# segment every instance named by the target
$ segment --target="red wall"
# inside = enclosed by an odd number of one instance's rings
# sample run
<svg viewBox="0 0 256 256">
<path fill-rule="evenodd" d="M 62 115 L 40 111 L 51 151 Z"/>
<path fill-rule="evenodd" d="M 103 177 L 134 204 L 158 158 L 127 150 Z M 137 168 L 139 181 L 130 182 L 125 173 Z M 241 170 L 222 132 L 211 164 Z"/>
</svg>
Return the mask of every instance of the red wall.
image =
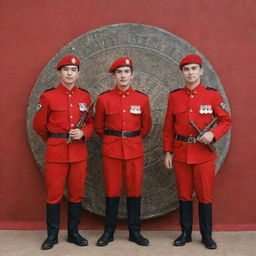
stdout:
<svg viewBox="0 0 256 256">
<path fill-rule="evenodd" d="M 34 160 L 28 144 L 25 125 L 27 104 L 32 87 L 41 71 L 52 57 L 65 45 L 77 37 L 88 31 L 110 24 L 121 23 L 139 23 L 159 27 L 171 32 L 187 41 L 205 55 L 215 69 L 221 80 L 229 100 L 232 110 L 233 123 L 231 145 L 228 155 L 217 177 L 214 195 L 214 230 L 256 230 L 256 178 L 255 169 L 256 165 L 255 154 L 255 136 L 253 129 L 255 125 L 255 94 L 252 87 L 255 79 L 256 39 L 256 5 L 254 0 L 217 0 L 213 1 L 203 0 L 99 0 L 95 1 L 87 0 L 43 0 L 10 0 L 0 2 L 1 29 L 0 33 L 1 39 L 0 51 L 1 103 L 1 141 L 0 211 L 1 229 L 37 229 L 44 228 L 44 207 L 45 189 L 42 177 Z M 176 229 L 178 225 L 178 215 L 177 211 L 165 216 L 143 222 L 143 229 Z M 103 219 L 92 214 L 84 213 L 82 228 L 102 228 Z M 63 227 L 65 227 L 66 212 L 63 210 Z M 125 222 L 120 222 L 120 228 L 125 227 Z"/>
</svg>

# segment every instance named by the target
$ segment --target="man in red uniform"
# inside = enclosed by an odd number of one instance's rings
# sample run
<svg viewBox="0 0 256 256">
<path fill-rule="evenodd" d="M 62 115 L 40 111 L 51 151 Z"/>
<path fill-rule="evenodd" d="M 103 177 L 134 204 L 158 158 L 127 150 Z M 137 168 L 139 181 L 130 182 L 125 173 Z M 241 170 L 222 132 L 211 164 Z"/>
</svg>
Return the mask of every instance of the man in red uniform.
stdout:
<svg viewBox="0 0 256 256">
<path fill-rule="evenodd" d="M 141 189 L 143 177 L 143 146 L 142 139 L 147 135 L 151 128 L 151 119 L 149 101 L 146 95 L 138 91 L 132 89 L 130 83 L 133 76 L 132 68 L 133 64 L 131 59 L 126 56 L 115 61 L 111 66 L 109 70 L 115 80 L 116 84 L 115 88 L 100 95 L 97 100 L 95 119 L 95 130 L 103 141 L 103 146 L 102 150 L 103 156 L 103 165 L 105 181 L 106 195 L 106 217 L 104 234 L 98 239 L 97 246 L 105 246 L 110 242 L 114 240 L 114 234 L 116 223 L 120 195 L 122 188 L 123 177 L 125 177 L 126 192 L 127 198 L 128 225 L 129 231 L 129 240 L 143 246 L 147 246 L 150 242 L 140 234 L 140 216 L 141 194 Z"/>
<path fill-rule="evenodd" d="M 87 147 L 85 142 L 93 134 L 94 124 L 91 113 L 89 113 L 89 117 L 82 128 L 76 128 L 76 125 L 80 118 L 91 102 L 90 94 L 84 90 L 75 86 L 76 81 L 79 76 L 79 70 L 80 62 L 77 57 L 70 55 L 60 60 L 57 66 L 57 71 L 60 78 L 60 84 L 55 88 L 49 89 L 42 94 L 38 106 L 38 110 L 35 116 L 33 126 L 34 129 L 46 143 L 45 166 L 45 180 L 47 188 L 47 238 L 43 243 L 41 249 L 45 250 L 50 249 L 58 242 L 58 235 L 60 220 L 60 203 L 62 199 L 66 180 L 68 187 L 68 242 L 81 246 L 86 246 L 89 242 L 78 233 L 78 225 L 80 221 L 81 202 L 84 197 L 84 188 L 86 176 L 87 162 Z M 67 143 L 68 137 L 72 137 L 72 143 Z"/>
<path fill-rule="evenodd" d="M 200 78 L 203 73 L 202 64 L 202 60 L 200 56 L 192 54 L 187 56 L 181 61 L 179 66 L 181 70 L 186 84 L 183 89 L 176 89 L 169 94 L 168 106 L 163 131 L 163 149 L 165 153 L 164 161 L 166 168 L 172 169 L 172 161 L 173 161 L 179 198 L 180 212 L 180 222 L 182 233 L 174 242 L 174 246 L 182 246 L 191 241 L 192 225 L 192 196 L 194 188 L 199 202 L 199 216 L 200 230 L 202 237 L 202 243 L 209 249 L 216 249 L 217 245 L 212 238 L 212 191 L 215 174 L 214 175 L 215 168 L 216 152 L 210 151 L 207 145 L 216 141 L 228 131 L 231 122 L 230 117 L 220 94 L 216 89 L 205 87 L 200 83 Z M 217 117 L 217 125 L 197 140 L 198 132 L 188 123 L 193 120 L 199 129 L 203 130 L 211 121 L 213 117 Z"/>
</svg>

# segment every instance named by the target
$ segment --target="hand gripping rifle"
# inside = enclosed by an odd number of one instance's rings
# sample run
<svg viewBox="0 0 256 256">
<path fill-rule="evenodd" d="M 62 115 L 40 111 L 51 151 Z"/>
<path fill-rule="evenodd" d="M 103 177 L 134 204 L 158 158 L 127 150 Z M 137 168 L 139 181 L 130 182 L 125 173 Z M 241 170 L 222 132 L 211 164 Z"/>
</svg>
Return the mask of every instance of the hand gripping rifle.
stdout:
<svg viewBox="0 0 256 256">
<path fill-rule="evenodd" d="M 92 109 L 94 105 L 95 101 L 93 101 L 85 110 L 81 116 L 75 128 L 76 128 L 80 129 L 87 120 L 88 119 L 90 110 L 92 110 Z M 67 142 L 67 144 L 69 144 L 73 142 L 72 136 L 71 138 L 69 135 Z"/>
<path fill-rule="evenodd" d="M 207 132 L 213 127 L 217 120 L 217 117 L 214 117 L 211 121 L 204 129 L 205 130 L 200 130 L 194 122 L 195 121 L 191 120 L 189 122 L 198 133 L 198 135 L 196 139 L 199 140 L 203 135 L 203 134 Z M 207 147 L 213 152 L 217 151 L 216 150 L 215 146 L 211 143 L 210 144 L 206 144 Z"/>
</svg>

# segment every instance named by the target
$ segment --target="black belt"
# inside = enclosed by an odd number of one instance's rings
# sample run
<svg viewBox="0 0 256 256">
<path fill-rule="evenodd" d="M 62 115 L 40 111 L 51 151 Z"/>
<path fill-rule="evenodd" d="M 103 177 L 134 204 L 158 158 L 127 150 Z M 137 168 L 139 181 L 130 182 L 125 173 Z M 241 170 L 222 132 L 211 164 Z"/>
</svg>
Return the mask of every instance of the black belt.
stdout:
<svg viewBox="0 0 256 256">
<path fill-rule="evenodd" d="M 58 133 L 48 132 L 48 136 L 50 137 L 57 138 L 68 138 L 69 137 L 69 133 Z"/>
<path fill-rule="evenodd" d="M 176 140 L 185 141 L 183 142 L 192 143 L 197 143 L 198 142 L 196 137 L 189 137 L 183 136 L 176 134 Z"/>
<path fill-rule="evenodd" d="M 108 135 L 122 137 L 134 137 L 139 135 L 140 134 L 139 131 L 119 131 L 109 130 L 105 130 L 105 134 Z"/>
</svg>

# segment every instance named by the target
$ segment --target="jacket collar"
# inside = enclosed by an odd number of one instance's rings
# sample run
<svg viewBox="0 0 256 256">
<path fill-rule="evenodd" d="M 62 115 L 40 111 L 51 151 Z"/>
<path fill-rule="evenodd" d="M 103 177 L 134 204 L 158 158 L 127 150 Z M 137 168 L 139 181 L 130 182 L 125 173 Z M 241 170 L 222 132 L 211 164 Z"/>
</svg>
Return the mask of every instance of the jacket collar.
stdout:
<svg viewBox="0 0 256 256">
<path fill-rule="evenodd" d="M 77 88 L 76 86 L 72 86 L 74 87 L 70 90 L 65 87 L 62 83 L 60 83 L 57 88 L 58 89 L 65 94 L 74 94 L 76 92 Z"/>
<path fill-rule="evenodd" d="M 130 85 L 129 88 L 127 90 L 123 91 L 121 90 L 116 86 L 114 89 L 114 90 L 118 95 L 123 96 L 121 95 L 126 95 L 126 96 L 132 93 L 133 91 L 133 90 Z"/>
<path fill-rule="evenodd" d="M 196 94 L 201 92 L 204 88 L 204 87 L 200 82 L 200 84 L 196 86 L 193 90 L 191 90 L 185 85 L 184 89 L 186 93 L 186 94 L 190 95 L 191 94 Z"/>
</svg>

